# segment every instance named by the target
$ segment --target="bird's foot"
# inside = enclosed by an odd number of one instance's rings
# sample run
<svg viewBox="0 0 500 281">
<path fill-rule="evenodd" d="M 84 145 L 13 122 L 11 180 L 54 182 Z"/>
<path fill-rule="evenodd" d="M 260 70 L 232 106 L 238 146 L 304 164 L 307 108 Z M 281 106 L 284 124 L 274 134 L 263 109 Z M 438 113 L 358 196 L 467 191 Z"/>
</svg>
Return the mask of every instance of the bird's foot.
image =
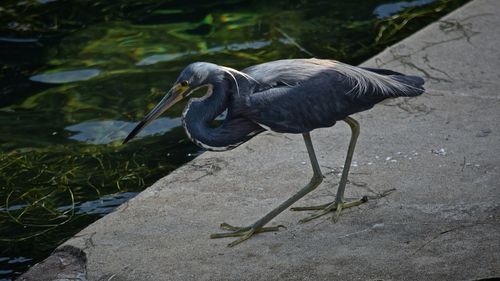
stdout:
<svg viewBox="0 0 500 281">
<path fill-rule="evenodd" d="M 230 231 L 231 232 L 211 234 L 209 238 L 213 239 L 231 237 L 241 237 L 227 245 L 228 247 L 232 247 L 243 242 L 248 239 L 255 234 L 265 232 L 273 232 L 278 231 L 281 227 L 285 228 L 285 226 L 281 225 L 270 227 L 255 227 L 251 226 L 247 227 L 237 227 L 230 225 L 226 223 L 223 223 L 219 226 L 223 229 Z"/>
<path fill-rule="evenodd" d="M 349 202 L 334 202 L 317 206 L 301 207 L 295 207 L 290 209 L 293 211 L 302 211 L 319 210 L 316 213 L 299 221 L 299 223 L 304 223 L 320 217 L 327 214 L 331 212 L 334 212 L 332 219 L 335 223 L 338 219 L 342 210 L 360 205 L 368 201 L 368 197 L 364 195 L 364 197 L 358 200 L 353 201 Z"/>
</svg>

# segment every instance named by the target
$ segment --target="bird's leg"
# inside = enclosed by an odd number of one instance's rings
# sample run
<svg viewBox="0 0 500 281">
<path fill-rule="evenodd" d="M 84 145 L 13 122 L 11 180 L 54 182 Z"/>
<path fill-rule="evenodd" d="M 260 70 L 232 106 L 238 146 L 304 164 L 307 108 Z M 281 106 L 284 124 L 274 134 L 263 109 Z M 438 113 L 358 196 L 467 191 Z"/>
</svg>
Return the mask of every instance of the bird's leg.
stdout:
<svg viewBox="0 0 500 281">
<path fill-rule="evenodd" d="M 359 123 L 354 119 L 348 116 L 344 121 L 350 126 L 352 134 L 348 149 L 346 158 L 338 189 L 335 200 L 334 202 L 321 205 L 317 206 L 307 207 L 296 207 L 291 210 L 295 211 L 320 210 L 316 213 L 299 221 L 302 222 L 306 222 L 311 220 L 322 216 L 330 212 L 335 211 L 333 218 L 334 222 L 339 218 L 340 212 L 344 209 L 353 207 L 359 205 L 368 201 L 368 198 L 365 196 L 359 200 L 354 201 L 350 202 L 344 202 L 344 193 L 348 178 L 348 175 L 357 139 L 359 135 L 360 131 Z"/>
<path fill-rule="evenodd" d="M 226 233 L 211 234 L 210 238 L 241 237 L 228 245 L 230 247 L 234 246 L 248 239 L 253 235 L 260 232 L 277 231 L 283 226 L 271 227 L 263 227 L 263 226 L 298 200 L 313 190 L 322 182 L 323 178 L 315 153 L 309 133 L 304 133 L 303 136 L 310 159 L 313 171 L 313 176 L 307 185 L 276 208 L 267 214 L 249 227 L 235 227 L 225 223 L 221 224 L 221 228 L 231 231 Z"/>
</svg>

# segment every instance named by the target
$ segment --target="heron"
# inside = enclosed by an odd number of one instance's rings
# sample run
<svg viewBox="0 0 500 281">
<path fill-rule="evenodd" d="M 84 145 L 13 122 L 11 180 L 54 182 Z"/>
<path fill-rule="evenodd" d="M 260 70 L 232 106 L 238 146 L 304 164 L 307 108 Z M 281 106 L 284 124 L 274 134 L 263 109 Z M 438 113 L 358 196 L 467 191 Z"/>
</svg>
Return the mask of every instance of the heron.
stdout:
<svg viewBox="0 0 500 281">
<path fill-rule="evenodd" d="M 297 201 L 318 187 L 322 181 L 323 177 L 311 139 L 310 132 L 316 129 L 330 127 L 341 121 L 346 122 L 352 131 L 341 176 L 334 201 L 317 206 L 291 208 L 295 211 L 314 211 L 314 213 L 299 221 L 303 223 L 331 213 L 335 222 L 343 209 L 354 207 L 368 201 L 366 196 L 358 200 L 346 202 L 343 198 L 353 155 L 361 125 L 350 115 L 370 109 L 376 104 L 386 99 L 401 97 L 414 97 L 422 94 L 424 81 L 421 77 L 408 75 L 385 69 L 358 67 L 333 60 L 311 58 L 313 59 L 287 59 L 268 62 L 248 67 L 240 71 L 229 67 L 206 62 L 197 62 L 189 64 L 179 75 L 174 85 L 161 100 L 131 132 L 125 139 L 124 143 L 128 142 L 150 123 L 173 105 L 192 94 L 197 89 L 203 88 L 207 90 L 203 97 L 190 99 L 182 114 L 182 124 L 189 139 L 197 145 L 209 151 L 224 151 L 233 149 L 264 131 L 270 131 L 281 133 L 302 134 L 311 165 L 313 174 L 308 184 L 277 207 L 249 226 L 239 227 L 224 223 L 220 226 L 227 232 L 212 234 L 210 238 L 237 237 L 228 246 L 232 247 L 259 233 L 279 230 L 280 226 L 265 227 L 270 221 Z M 211 122 L 225 112 L 225 117 L 219 126 L 213 126 Z"/>
</svg>

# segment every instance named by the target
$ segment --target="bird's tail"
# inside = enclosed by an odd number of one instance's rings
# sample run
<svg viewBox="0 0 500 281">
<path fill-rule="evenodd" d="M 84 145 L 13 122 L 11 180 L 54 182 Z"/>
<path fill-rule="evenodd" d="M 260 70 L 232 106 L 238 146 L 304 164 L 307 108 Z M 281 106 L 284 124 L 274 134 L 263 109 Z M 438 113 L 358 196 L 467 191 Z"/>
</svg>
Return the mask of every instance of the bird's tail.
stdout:
<svg viewBox="0 0 500 281">
<path fill-rule="evenodd" d="M 404 96 L 417 96 L 422 94 L 425 90 L 423 86 L 425 82 L 423 78 L 417 76 L 407 75 L 390 75 L 392 79 L 396 80 L 408 86 L 409 86 L 407 91 L 405 92 Z"/>
<path fill-rule="evenodd" d="M 363 68 L 364 69 L 390 78 L 405 85 L 406 86 L 403 92 L 401 92 L 401 95 L 396 95 L 399 93 L 395 92 L 396 96 L 417 96 L 423 94 L 425 90 L 423 86 L 425 82 L 423 78 L 417 76 L 407 75 L 397 72 L 390 70 L 385 69 Z"/>
</svg>

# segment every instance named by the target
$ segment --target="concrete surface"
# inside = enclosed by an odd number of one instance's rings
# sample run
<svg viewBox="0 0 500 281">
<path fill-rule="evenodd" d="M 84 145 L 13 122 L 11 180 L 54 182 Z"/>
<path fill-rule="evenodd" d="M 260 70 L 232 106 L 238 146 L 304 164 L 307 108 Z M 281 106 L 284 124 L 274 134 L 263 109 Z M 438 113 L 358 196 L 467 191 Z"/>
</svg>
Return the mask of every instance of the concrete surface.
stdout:
<svg viewBox="0 0 500 281">
<path fill-rule="evenodd" d="M 418 98 L 393 100 L 356 116 L 362 126 L 346 196 L 356 198 L 365 195 L 375 197 L 387 190 L 396 189 L 392 194 L 343 213 L 338 223 L 333 224 L 328 216 L 306 224 L 297 224 L 307 213 L 286 211 L 272 221 L 273 225 L 284 224 L 288 229 L 275 233 L 260 234 L 233 249 L 225 247 L 232 239 L 209 240 L 209 233 L 220 232 L 218 225 L 223 222 L 239 225 L 248 225 L 279 204 L 308 182 L 311 172 L 305 147 L 300 135 L 262 134 L 233 151 L 220 153 L 206 153 L 162 179 L 114 212 L 99 220 L 65 243 L 86 252 L 87 280 L 427 280 L 475 280 L 500 276 L 500 72 L 500 0 L 476 0 L 387 50 L 364 64 L 426 76 L 428 93 Z M 295 205 L 309 205 L 333 200 L 349 137 L 349 128 L 340 123 L 332 128 L 313 131 L 312 136 L 320 163 L 326 178 L 320 188 Z M 20 280 L 36 280 L 24 277 Z"/>
</svg>

